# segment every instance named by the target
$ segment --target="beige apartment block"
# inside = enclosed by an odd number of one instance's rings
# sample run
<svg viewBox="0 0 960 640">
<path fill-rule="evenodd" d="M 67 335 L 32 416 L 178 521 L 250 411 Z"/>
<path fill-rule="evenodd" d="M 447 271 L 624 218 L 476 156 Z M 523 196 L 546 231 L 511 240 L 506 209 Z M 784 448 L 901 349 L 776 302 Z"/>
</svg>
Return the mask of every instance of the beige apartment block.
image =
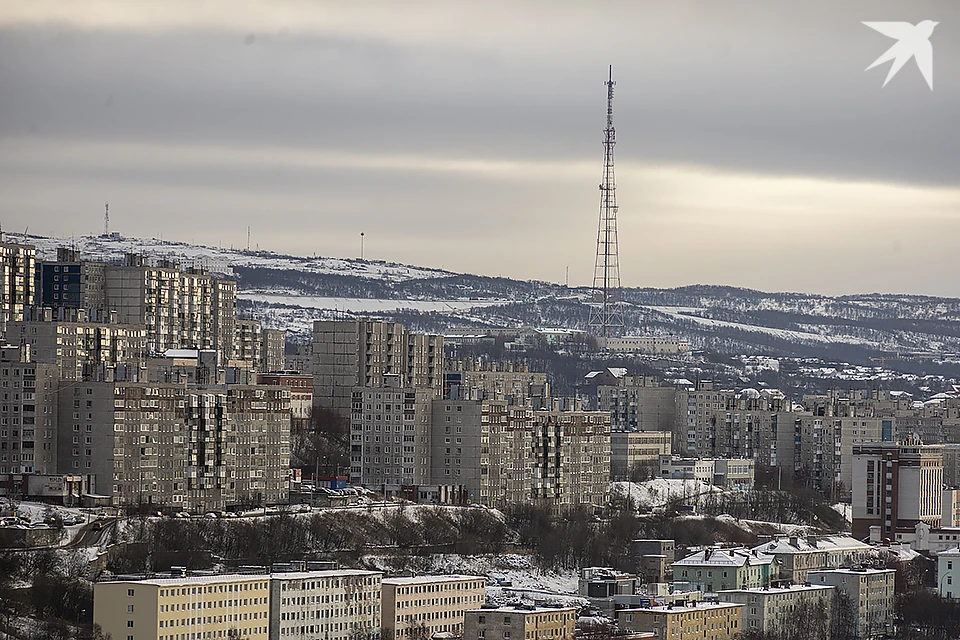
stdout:
<svg viewBox="0 0 960 640">
<path fill-rule="evenodd" d="M 486 577 L 455 575 L 436 575 L 413 577 L 389 578 L 382 580 L 382 632 L 385 638 L 401 638 L 419 634 L 418 629 L 423 628 L 428 638 L 437 633 L 461 633 L 463 629 L 465 611 L 476 608 L 485 602 Z"/>
<path fill-rule="evenodd" d="M 0 474 L 54 474 L 57 470 L 57 408 L 56 391 L 58 387 L 58 371 L 56 366 L 51 364 L 40 364 L 29 361 L 29 347 L 3 346 L 0 350 L 0 453 Z"/>
<path fill-rule="evenodd" d="M 347 640 L 378 637 L 381 624 L 381 573 L 372 571 L 340 569 L 337 570 L 281 573 L 270 574 L 270 638 L 281 640 Z"/>
<path fill-rule="evenodd" d="M 820 621 L 826 625 L 821 630 L 829 632 L 833 600 L 834 587 L 827 585 L 792 585 L 785 587 L 774 587 L 719 591 L 718 596 L 720 601 L 743 605 L 743 626 L 745 631 L 757 631 L 774 634 L 784 633 L 797 625 L 797 616 L 801 611 L 809 615 L 819 609 L 824 614 Z M 807 619 L 808 624 L 816 622 Z"/>
<path fill-rule="evenodd" d="M 550 398 L 550 393 L 546 373 L 529 371 L 529 365 L 510 361 L 492 361 L 465 359 L 449 362 L 447 368 L 448 384 L 457 386 L 456 392 L 451 396 L 455 398 L 494 401 L 503 401 L 522 405 L 527 398 Z"/>
<path fill-rule="evenodd" d="M 668 431 L 612 431 L 610 435 L 610 467 L 612 480 L 629 480 L 633 471 L 641 467 L 652 472 L 653 476 L 658 475 L 661 455 L 669 456 L 671 452 L 672 433 Z"/>
<path fill-rule="evenodd" d="M 892 631 L 894 621 L 895 597 L 894 584 L 896 571 L 892 569 L 833 569 L 821 571 L 810 572 L 808 580 L 815 585 L 826 585 L 835 587 L 837 591 L 846 594 L 849 598 L 856 614 L 854 634 L 859 638 L 867 639 L 884 637 Z"/>
<path fill-rule="evenodd" d="M 616 612 L 618 625 L 630 632 L 653 632 L 655 638 L 666 640 L 737 640 L 743 631 L 742 618 L 743 605 L 723 602 L 718 603 L 697 602 L 686 605 L 671 605 L 645 608 L 623 609 Z"/>
<path fill-rule="evenodd" d="M 236 281 L 215 279 L 211 287 L 211 294 L 213 343 L 220 352 L 220 363 L 225 364 L 234 358 L 234 343 L 236 327 L 236 294 L 237 290 Z"/>
<path fill-rule="evenodd" d="M 533 477 L 532 496 L 535 501 L 544 501 L 557 510 L 576 505 L 595 506 L 605 505 L 609 489 L 610 467 L 610 417 L 608 413 L 583 411 L 577 404 L 568 408 L 555 399 L 551 411 L 534 411 L 531 423 L 531 441 L 528 451 L 532 452 Z"/>
<path fill-rule="evenodd" d="M 66 473 L 94 473 L 98 494 L 110 496 L 113 505 L 127 507 L 150 505 L 193 511 L 219 510 L 236 505 L 278 504 L 287 502 L 290 428 L 290 390 L 280 386 L 227 385 L 204 388 L 176 384 L 92 382 L 66 385 L 59 392 L 59 428 L 58 449 L 59 469 Z"/>
<path fill-rule="evenodd" d="M 261 364 L 262 328 L 259 321 L 250 319 L 236 319 L 235 324 L 235 335 L 233 345 L 233 361 L 244 361 L 249 368 L 253 369 Z"/>
<path fill-rule="evenodd" d="M 198 640 L 241 637 L 253 640 L 265 640 L 269 637 L 270 579 L 269 575 L 224 575 L 220 576 L 167 578 L 132 581 L 97 582 L 94 586 L 94 623 L 100 626 L 104 633 L 115 640 Z"/>
<path fill-rule="evenodd" d="M 464 488 L 468 500 L 472 503 L 481 502 L 481 481 L 483 470 L 482 461 L 486 459 L 482 454 L 482 421 L 483 415 L 482 402 L 474 400 L 435 400 L 432 404 L 431 429 L 431 484 L 460 486 Z"/>
<path fill-rule="evenodd" d="M 511 606 L 478 608 L 466 611 L 463 633 L 463 640 L 573 640 L 576 628 L 577 612 L 575 608 L 559 608 L 537 607 L 531 606 Z"/>
<path fill-rule="evenodd" d="M 0 333 L 4 330 L 7 322 L 22 319 L 26 310 L 35 303 L 34 277 L 36 260 L 35 249 L 32 245 L 23 245 L 4 242 L 0 241 Z"/>
<path fill-rule="evenodd" d="M 261 329 L 261 336 L 260 360 L 257 366 L 257 370 L 261 372 L 277 372 L 283 370 L 285 362 L 285 354 L 284 356 L 286 331 L 282 329 Z"/>
<path fill-rule="evenodd" d="M 146 331 L 143 325 L 120 324 L 115 322 L 92 322 L 88 320 L 88 314 L 82 310 L 64 309 L 60 320 L 50 309 L 36 311 L 25 320 L 8 323 L 6 338 L 12 343 L 30 345 L 31 357 L 34 362 L 57 365 L 62 379 L 71 381 L 78 380 L 110 380 L 120 377 L 136 378 L 140 367 L 145 361 L 147 353 L 146 342 Z M 124 365 L 129 369 L 118 376 L 117 368 Z"/>
</svg>

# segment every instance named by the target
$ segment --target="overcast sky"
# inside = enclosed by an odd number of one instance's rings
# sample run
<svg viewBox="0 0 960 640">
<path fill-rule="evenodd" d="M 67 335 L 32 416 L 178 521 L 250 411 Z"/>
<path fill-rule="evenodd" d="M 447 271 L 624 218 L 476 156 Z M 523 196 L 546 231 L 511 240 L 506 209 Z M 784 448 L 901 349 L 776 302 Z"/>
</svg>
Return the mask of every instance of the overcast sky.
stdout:
<svg viewBox="0 0 960 640">
<path fill-rule="evenodd" d="M 102 231 L 103 203 L 110 202 L 112 229 L 129 236 L 159 237 L 221 246 L 245 246 L 247 225 L 259 247 L 288 253 L 356 257 L 363 230 L 367 257 L 461 271 L 563 282 L 568 265 L 571 284 L 589 285 L 595 258 L 607 64 L 614 64 L 621 269 L 623 285 L 667 287 L 699 283 L 821 293 L 902 292 L 960 296 L 960 3 L 952 1 L 731 0 L 596 2 L 404 2 L 275 0 L 31 2 L 0 3 L 0 219 L 3 229 L 69 237 Z M 930 91 L 912 60 L 882 89 L 889 64 L 863 71 L 895 41 L 862 25 L 861 21 L 917 21 L 940 21 L 933 34 L 934 91 Z"/>
</svg>

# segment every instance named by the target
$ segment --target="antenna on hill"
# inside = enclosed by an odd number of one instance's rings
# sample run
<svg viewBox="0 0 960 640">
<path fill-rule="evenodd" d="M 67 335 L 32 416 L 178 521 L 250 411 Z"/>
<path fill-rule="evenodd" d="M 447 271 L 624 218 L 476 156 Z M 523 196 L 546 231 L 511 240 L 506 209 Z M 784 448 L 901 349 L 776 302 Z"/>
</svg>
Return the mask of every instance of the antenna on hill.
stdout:
<svg viewBox="0 0 960 640">
<path fill-rule="evenodd" d="M 361 246 L 360 259 L 363 260 L 364 256 L 364 238 L 365 234 L 361 230 L 360 236 L 361 242 Z"/>
<path fill-rule="evenodd" d="M 247 251 L 251 250 L 250 249 L 250 235 L 251 231 L 250 230 L 250 226 L 248 226 L 247 233 Z"/>
<path fill-rule="evenodd" d="M 109 236 L 109 204 L 107 203 L 105 204 L 104 227 L 104 237 Z"/>
</svg>

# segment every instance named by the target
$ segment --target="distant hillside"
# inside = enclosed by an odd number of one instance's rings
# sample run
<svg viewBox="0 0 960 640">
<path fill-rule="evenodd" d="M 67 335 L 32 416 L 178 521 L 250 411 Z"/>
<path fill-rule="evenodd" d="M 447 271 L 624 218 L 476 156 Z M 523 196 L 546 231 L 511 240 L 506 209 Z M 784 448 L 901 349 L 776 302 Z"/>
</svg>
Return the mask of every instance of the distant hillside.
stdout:
<svg viewBox="0 0 960 640">
<path fill-rule="evenodd" d="M 546 326 L 586 329 L 589 313 L 589 290 L 550 283 L 479 276 L 379 261 L 282 255 L 271 252 L 216 248 L 152 239 L 81 237 L 70 241 L 5 233 L 7 240 L 35 244 L 41 256 L 53 256 L 57 247 L 71 243 L 88 259 L 118 261 L 128 252 L 179 260 L 184 264 L 202 266 L 238 279 L 241 310 L 273 327 L 290 329 L 293 339 L 306 340 L 313 319 L 329 317 L 392 317 L 420 330 L 442 332 L 453 326 L 481 327 Z M 693 348 L 727 354 L 761 353 L 773 356 L 805 357 L 869 364 L 871 357 L 907 353 L 906 369 L 920 356 L 926 369 L 944 360 L 955 363 L 948 354 L 960 353 L 960 299 L 905 295 L 870 294 L 834 297 L 795 293 L 769 293 L 727 286 L 695 285 L 671 289 L 629 288 L 624 290 L 626 324 L 629 333 L 677 334 L 689 340 Z"/>
</svg>

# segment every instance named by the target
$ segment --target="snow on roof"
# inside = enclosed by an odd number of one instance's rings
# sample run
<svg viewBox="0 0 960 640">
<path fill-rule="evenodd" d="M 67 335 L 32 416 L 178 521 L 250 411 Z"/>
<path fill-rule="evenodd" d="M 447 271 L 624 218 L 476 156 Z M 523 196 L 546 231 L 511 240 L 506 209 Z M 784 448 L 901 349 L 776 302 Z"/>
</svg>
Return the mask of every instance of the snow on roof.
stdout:
<svg viewBox="0 0 960 640">
<path fill-rule="evenodd" d="M 829 585 L 806 585 L 793 584 L 785 586 L 751 587 L 747 588 L 725 590 L 717 591 L 718 595 L 725 594 L 748 593 L 755 594 L 778 595 L 789 592 L 808 591 L 832 589 L 833 587 Z"/>
<path fill-rule="evenodd" d="M 673 566 L 734 566 L 759 565 L 768 564 L 775 560 L 774 556 L 757 551 L 748 550 L 744 548 L 732 548 L 728 549 L 716 548 L 709 548 L 697 552 L 675 562 Z"/>
<path fill-rule="evenodd" d="M 385 578 L 381 583 L 388 585 L 430 584 L 430 583 L 459 581 L 466 580 L 482 580 L 486 584 L 486 578 L 482 576 L 477 576 L 454 574 L 448 575 L 429 575 L 406 577 Z"/>
<path fill-rule="evenodd" d="M 199 357 L 199 351 L 195 349 L 169 349 L 164 352 L 164 357 L 169 358 L 191 358 L 195 359 Z"/>
<path fill-rule="evenodd" d="M 754 551 L 770 554 L 792 554 L 809 553 L 823 551 L 837 551 L 848 550 L 865 551 L 873 547 L 849 536 L 823 536 L 812 539 L 796 536 L 779 538 L 753 547 Z"/>
</svg>

